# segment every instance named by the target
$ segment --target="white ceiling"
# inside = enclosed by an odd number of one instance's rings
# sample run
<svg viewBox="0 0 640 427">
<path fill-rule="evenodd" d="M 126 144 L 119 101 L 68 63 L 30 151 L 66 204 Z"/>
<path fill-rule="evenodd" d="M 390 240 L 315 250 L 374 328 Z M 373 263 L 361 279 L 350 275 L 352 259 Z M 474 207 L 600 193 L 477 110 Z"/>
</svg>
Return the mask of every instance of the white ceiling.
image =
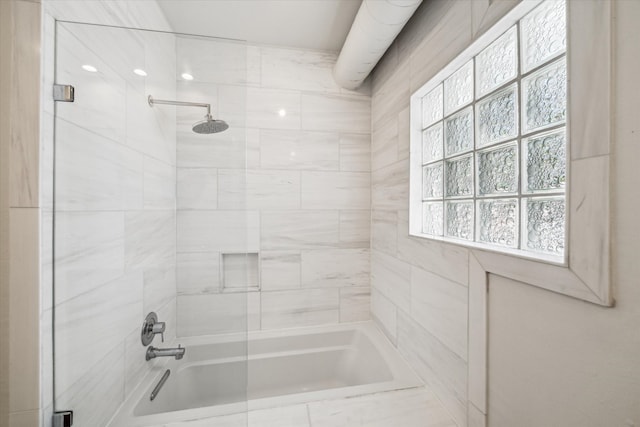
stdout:
<svg viewBox="0 0 640 427">
<path fill-rule="evenodd" d="M 340 51 L 362 0 L 157 0 L 175 32 L 245 40 L 251 43 L 273 45 L 318 50 Z"/>
</svg>

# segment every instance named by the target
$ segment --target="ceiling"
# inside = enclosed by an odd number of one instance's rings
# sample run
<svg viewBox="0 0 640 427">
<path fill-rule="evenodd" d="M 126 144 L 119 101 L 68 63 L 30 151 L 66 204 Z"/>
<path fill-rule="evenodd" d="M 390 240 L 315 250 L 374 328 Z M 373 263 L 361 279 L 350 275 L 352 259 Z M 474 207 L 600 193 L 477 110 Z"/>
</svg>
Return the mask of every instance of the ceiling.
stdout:
<svg viewBox="0 0 640 427">
<path fill-rule="evenodd" d="M 362 0 L 157 0 L 173 28 L 177 32 L 243 40 L 254 43 L 317 50 L 340 51 Z"/>
</svg>

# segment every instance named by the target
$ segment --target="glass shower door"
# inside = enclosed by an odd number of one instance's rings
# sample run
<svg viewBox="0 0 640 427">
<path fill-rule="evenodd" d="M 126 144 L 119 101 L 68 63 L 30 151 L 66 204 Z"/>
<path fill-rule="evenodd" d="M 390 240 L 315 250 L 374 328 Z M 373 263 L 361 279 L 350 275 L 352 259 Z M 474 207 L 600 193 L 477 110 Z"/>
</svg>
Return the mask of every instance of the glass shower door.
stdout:
<svg viewBox="0 0 640 427">
<path fill-rule="evenodd" d="M 54 202 L 54 410 L 72 410 L 75 426 L 135 425 L 111 421 L 116 413 L 150 400 L 144 381 L 156 384 L 164 372 L 169 356 L 146 360 L 147 347 L 141 342 L 141 330 L 146 314 L 154 312 L 166 328 L 162 337 L 156 334 L 150 346 L 166 348 L 186 347 L 186 352 L 164 385 L 166 391 L 190 359 L 189 340 L 198 335 L 234 333 L 245 339 L 238 356 L 245 366 L 232 379 L 242 395 L 235 398 L 246 403 L 246 347 L 247 308 L 245 293 L 224 288 L 223 266 L 246 265 L 252 251 L 248 246 L 246 216 L 221 212 L 217 204 L 218 168 L 232 164 L 237 177 L 227 188 L 242 200 L 245 163 L 244 96 L 242 85 L 225 91 L 236 98 L 222 102 L 217 95 L 226 84 L 209 77 L 226 74 L 217 69 L 205 74 L 206 67 L 228 67 L 219 60 L 221 41 L 175 34 L 64 22 L 57 22 L 55 82 L 75 87 L 75 102 L 56 102 L 55 121 Z M 185 101 L 210 105 L 213 116 L 226 109 L 230 130 L 214 134 L 193 133 L 192 124 L 205 120 L 206 108 L 148 102 L 149 95 L 156 100 Z M 217 238 L 222 218 L 230 218 L 225 241 Z M 238 58 L 245 58 L 243 43 L 231 43 Z M 232 67 L 243 77 L 247 69 L 240 59 Z M 158 407 L 155 413 L 167 412 Z"/>
</svg>

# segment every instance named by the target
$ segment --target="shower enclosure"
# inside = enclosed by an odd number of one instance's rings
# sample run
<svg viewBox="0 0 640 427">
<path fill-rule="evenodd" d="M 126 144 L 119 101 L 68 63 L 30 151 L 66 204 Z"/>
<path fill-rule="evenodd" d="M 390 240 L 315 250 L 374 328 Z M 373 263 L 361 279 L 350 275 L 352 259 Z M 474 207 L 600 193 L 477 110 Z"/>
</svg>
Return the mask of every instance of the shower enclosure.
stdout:
<svg viewBox="0 0 640 427">
<path fill-rule="evenodd" d="M 185 337 L 207 333 L 236 334 L 236 360 L 246 360 L 246 341 L 247 325 L 247 299 L 258 286 L 256 236 L 251 235 L 250 220 L 244 210 L 244 180 L 247 157 L 245 129 L 245 87 L 247 72 L 246 45 L 238 41 L 57 21 L 55 29 L 55 84 L 74 86 L 74 101 L 55 103 L 54 220 L 53 259 L 54 411 L 73 411 L 74 426 L 104 427 L 141 382 L 150 381 L 159 400 L 162 396 L 161 377 L 167 378 L 167 359 L 179 370 L 182 354 L 189 356 L 190 349 L 177 350 Z M 234 385 L 239 402 L 247 381 L 246 362 L 227 379 Z M 153 341 L 144 346 L 141 336 L 145 316 L 155 312 L 158 324 L 148 330 Z M 234 199 L 232 204 L 219 205 L 216 196 L 221 188 Z M 224 295 L 222 306 L 207 307 L 211 294 Z M 234 179 L 220 180 L 217 170 L 223 166 Z M 203 318 L 201 312 L 218 312 L 218 317 Z M 187 108 L 185 102 L 206 108 Z M 145 357 L 151 346 L 154 358 Z"/>
</svg>

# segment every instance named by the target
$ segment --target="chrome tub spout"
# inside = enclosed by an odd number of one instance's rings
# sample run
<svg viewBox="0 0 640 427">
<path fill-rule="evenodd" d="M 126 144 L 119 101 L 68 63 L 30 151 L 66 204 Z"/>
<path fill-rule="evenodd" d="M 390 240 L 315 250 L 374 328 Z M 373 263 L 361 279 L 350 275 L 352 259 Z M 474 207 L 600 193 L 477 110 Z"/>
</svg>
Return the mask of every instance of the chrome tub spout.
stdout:
<svg viewBox="0 0 640 427">
<path fill-rule="evenodd" d="M 146 355 L 146 360 L 148 361 L 155 358 L 160 357 L 175 357 L 176 361 L 182 359 L 185 353 L 186 349 L 179 345 L 178 348 L 170 348 L 164 349 L 158 348 L 151 346 L 147 348 Z"/>
</svg>

